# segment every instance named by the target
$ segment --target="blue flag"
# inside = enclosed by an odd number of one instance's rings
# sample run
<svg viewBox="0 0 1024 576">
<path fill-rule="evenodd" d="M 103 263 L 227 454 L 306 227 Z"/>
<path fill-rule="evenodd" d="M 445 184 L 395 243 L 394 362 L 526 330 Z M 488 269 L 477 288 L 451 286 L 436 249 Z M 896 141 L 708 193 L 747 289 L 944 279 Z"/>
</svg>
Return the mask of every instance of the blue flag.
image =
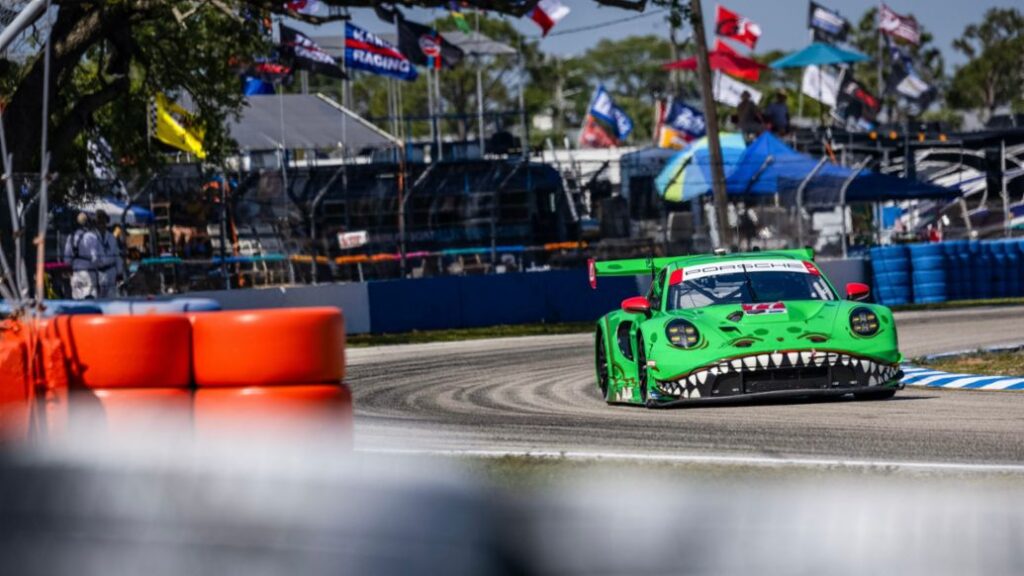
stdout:
<svg viewBox="0 0 1024 576">
<path fill-rule="evenodd" d="M 375 35 L 349 23 L 345 24 L 345 62 L 347 68 L 367 71 L 375 74 L 394 77 L 401 80 L 412 81 L 416 79 L 418 74 L 416 68 L 397 48 Z"/>
<path fill-rule="evenodd" d="M 588 112 L 591 116 L 609 124 L 614 128 L 617 139 L 621 141 L 628 137 L 633 129 L 633 123 L 630 117 L 620 108 L 615 104 L 611 96 L 603 86 L 599 86 L 595 92 Z"/>
<path fill-rule="evenodd" d="M 670 103 L 665 113 L 664 124 L 673 129 L 686 135 L 689 140 L 700 138 L 706 134 L 705 118 L 703 113 L 697 109 L 673 98 Z"/>
</svg>

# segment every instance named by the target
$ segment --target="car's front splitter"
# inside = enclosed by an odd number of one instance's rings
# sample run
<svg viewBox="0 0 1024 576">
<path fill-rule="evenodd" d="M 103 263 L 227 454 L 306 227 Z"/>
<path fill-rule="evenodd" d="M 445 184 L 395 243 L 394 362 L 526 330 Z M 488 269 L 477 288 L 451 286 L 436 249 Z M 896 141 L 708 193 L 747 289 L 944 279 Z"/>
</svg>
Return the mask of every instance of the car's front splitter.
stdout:
<svg viewBox="0 0 1024 576">
<path fill-rule="evenodd" d="M 664 408 L 682 406 L 693 406 L 717 404 L 733 404 L 763 400 L 788 398 L 792 399 L 807 398 L 837 397 L 851 394 L 876 392 L 886 389 L 904 389 L 901 382 L 896 381 L 882 385 L 870 386 L 842 387 L 826 389 L 795 389 L 745 393 L 726 396 L 714 397 L 682 398 L 652 394 L 647 406 L 651 408 Z"/>
</svg>

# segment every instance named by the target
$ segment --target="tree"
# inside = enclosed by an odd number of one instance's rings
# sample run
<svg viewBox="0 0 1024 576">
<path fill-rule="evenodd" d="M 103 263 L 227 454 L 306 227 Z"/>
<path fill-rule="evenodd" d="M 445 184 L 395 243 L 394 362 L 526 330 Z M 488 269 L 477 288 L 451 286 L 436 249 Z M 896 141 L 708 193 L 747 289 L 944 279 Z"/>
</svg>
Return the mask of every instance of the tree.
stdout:
<svg viewBox="0 0 1024 576">
<path fill-rule="evenodd" d="M 970 59 L 968 63 L 958 68 L 954 74 L 949 97 L 950 104 L 959 109 L 981 109 L 989 116 L 1000 106 L 1022 102 L 1020 86 L 1024 81 L 1024 16 L 1016 9 L 1002 9 L 994 8 L 987 11 L 981 24 L 968 24 L 962 36 L 953 42 L 953 47 Z"/>
</svg>

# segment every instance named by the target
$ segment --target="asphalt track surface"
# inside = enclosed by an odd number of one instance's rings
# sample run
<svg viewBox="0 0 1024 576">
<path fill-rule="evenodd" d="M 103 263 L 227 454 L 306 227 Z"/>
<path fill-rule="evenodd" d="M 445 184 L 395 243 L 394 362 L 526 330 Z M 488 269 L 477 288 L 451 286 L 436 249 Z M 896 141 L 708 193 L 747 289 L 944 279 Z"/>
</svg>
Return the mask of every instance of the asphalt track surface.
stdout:
<svg viewBox="0 0 1024 576">
<path fill-rule="evenodd" d="M 868 461 L 1024 465 L 1024 392 L 906 389 L 887 401 L 855 401 L 851 399 L 777 402 L 659 410 L 605 405 L 594 385 L 592 335 L 582 334 L 350 349 L 348 378 L 355 396 L 357 449 L 372 450 L 589 452 L 792 459 L 836 459 Z M 1024 307 L 1003 307 L 897 313 L 901 349 L 906 357 L 1024 342 Z"/>
</svg>

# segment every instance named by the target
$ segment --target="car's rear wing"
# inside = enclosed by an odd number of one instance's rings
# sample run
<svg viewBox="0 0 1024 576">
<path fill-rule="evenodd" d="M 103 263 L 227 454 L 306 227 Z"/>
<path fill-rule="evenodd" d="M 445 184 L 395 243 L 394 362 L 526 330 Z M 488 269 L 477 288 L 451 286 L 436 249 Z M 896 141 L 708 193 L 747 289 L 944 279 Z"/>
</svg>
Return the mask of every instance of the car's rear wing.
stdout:
<svg viewBox="0 0 1024 576">
<path fill-rule="evenodd" d="M 676 262 L 685 261 L 689 259 L 706 257 L 706 255 L 692 255 L 688 256 L 653 257 L 604 261 L 588 260 L 588 274 L 591 287 L 596 289 L 598 276 L 632 276 L 644 274 L 653 275 L 666 266 Z M 814 260 L 814 250 L 810 248 L 777 250 L 743 254 L 719 254 L 724 258 L 732 258 L 746 256 L 778 256 L 810 261 Z"/>
<path fill-rule="evenodd" d="M 588 260 L 588 273 L 591 287 L 596 289 L 598 276 L 634 276 L 644 274 L 653 274 L 673 262 L 682 259 L 678 256 L 672 257 L 642 258 L 602 261 Z"/>
</svg>

